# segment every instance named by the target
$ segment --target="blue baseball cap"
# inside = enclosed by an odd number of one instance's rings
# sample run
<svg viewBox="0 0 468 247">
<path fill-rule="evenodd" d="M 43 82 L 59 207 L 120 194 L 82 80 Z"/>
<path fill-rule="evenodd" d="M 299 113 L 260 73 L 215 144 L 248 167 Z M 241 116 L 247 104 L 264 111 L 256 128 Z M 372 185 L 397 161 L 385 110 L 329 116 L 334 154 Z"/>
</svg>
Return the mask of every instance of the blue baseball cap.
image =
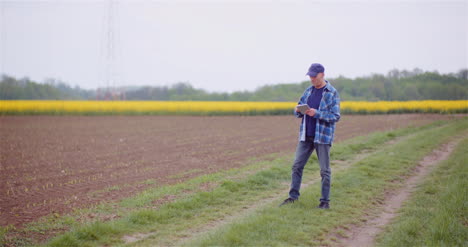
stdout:
<svg viewBox="0 0 468 247">
<path fill-rule="evenodd" d="M 309 69 L 306 75 L 314 77 L 316 77 L 318 73 L 323 73 L 325 70 L 323 66 L 324 65 L 322 65 L 318 63 L 313 63 L 309 68 Z"/>
</svg>

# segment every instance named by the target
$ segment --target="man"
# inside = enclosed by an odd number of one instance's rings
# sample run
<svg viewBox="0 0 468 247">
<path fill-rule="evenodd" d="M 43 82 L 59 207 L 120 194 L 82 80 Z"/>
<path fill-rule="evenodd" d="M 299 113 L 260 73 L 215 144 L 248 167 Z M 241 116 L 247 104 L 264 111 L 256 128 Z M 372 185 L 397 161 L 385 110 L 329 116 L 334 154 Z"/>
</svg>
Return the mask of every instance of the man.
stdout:
<svg viewBox="0 0 468 247">
<path fill-rule="evenodd" d="M 330 155 L 330 149 L 334 138 L 335 124 L 340 118 L 340 100 L 338 91 L 324 78 L 324 68 L 320 63 L 315 63 L 310 66 L 307 74 L 310 78 L 312 86 L 306 89 L 299 101 L 298 105 L 306 104 L 311 108 L 302 114 L 296 105 L 294 114 L 299 118 L 302 118 L 300 129 L 299 141 L 297 146 L 294 164 L 292 167 L 292 181 L 289 196 L 280 206 L 294 202 L 299 199 L 300 193 L 299 193 L 302 177 L 304 167 L 313 151 L 315 150 L 319 161 L 321 180 L 321 194 L 320 203 L 317 208 L 324 209 L 329 209 L 331 177 L 331 172 L 329 159 Z"/>
</svg>

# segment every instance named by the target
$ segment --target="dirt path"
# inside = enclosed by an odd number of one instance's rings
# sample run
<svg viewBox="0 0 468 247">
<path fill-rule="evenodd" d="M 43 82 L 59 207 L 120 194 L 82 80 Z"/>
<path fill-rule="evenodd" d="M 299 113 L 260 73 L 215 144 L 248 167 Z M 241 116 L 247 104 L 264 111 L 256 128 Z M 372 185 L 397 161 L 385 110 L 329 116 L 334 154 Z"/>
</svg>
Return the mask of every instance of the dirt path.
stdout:
<svg viewBox="0 0 468 247">
<path fill-rule="evenodd" d="M 448 143 L 444 144 L 422 159 L 414 171 L 414 175 L 408 178 L 403 186 L 398 190 L 391 193 L 383 202 L 383 208 L 379 210 L 381 213 L 371 218 L 367 219 L 365 225 L 356 227 L 352 227 L 344 234 L 348 236 L 347 238 L 337 236 L 339 237 L 338 246 L 355 247 L 359 247 L 374 246 L 375 237 L 383 231 L 384 227 L 388 224 L 398 215 L 397 212 L 401 207 L 404 201 L 408 199 L 417 186 L 432 170 L 439 162 L 447 159 L 462 138 L 458 138 Z"/>
</svg>

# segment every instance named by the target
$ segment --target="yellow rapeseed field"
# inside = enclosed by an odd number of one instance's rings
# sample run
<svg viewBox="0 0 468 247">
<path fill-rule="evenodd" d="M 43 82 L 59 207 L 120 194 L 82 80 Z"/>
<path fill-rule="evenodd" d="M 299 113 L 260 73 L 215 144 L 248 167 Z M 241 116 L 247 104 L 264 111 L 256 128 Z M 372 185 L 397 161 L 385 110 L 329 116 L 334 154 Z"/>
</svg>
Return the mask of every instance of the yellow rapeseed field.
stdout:
<svg viewBox="0 0 468 247">
<path fill-rule="evenodd" d="M 176 114 L 187 115 L 232 115 L 285 114 L 291 114 L 297 102 L 230 102 L 224 101 L 220 102 L 206 101 L 72 101 L 50 100 L 4 100 L 0 102 L 0 114 L 55 114 L 59 115 L 64 114 L 92 115 L 115 114 L 148 114 L 163 115 L 167 114 L 172 115 Z M 428 100 L 424 101 L 380 101 L 376 102 L 350 101 L 341 102 L 341 111 L 344 113 L 363 113 L 367 114 L 380 113 L 406 113 L 411 112 L 436 113 L 468 113 L 468 100 L 446 101 Z"/>
<path fill-rule="evenodd" d="M 21 114 L 122 114 L 193 114 L 197 115 L 216 114 L 269 114 L 279 114 L 283 111 L 291 111 L 295 104 L 290 102 L 231 102 L 193 101 L 80 101 L 28 100 L 16 100 L 12 101 L 0 101 L 0 113 Z"/>
<path fill-rule="evenodd" d="M 406 113 L 411 112 L 434 113 L 468 113 L 468 100 L 440 101 L 442 100 L 424 100 L 422 101 L 379 101 L 375 102 L 355 101 L 346 101 L 341 103 L 341 108 L 343 112 L 356 113 Z"/>
</svg>

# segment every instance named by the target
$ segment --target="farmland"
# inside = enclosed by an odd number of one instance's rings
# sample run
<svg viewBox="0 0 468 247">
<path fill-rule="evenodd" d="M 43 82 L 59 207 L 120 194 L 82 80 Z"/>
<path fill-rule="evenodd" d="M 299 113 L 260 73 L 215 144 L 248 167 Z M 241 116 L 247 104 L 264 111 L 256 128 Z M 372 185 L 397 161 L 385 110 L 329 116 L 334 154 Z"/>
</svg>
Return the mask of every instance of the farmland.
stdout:
<svg viewBox="0 0 468 247">
<path fill-rule="evenodd" d="M 290 154 L 294 152 L 300 120 L 290 116 L 208 117 L 186 116 L 1 116 L 0 120 L 0 158 L 1 166 L 0 171 L 2 183 L 0 188 L 1 226 L 11 224 L 20 228 L 23 224 L 35 221 L 42 216 L 53 214 L 60 215 L 107 201 L 114 201 L 131 196 L 148 188 L 180 183 L 194 177 L 243 166 L 253 157 L 266 159 L 269 154 Z M 420 126 L 438 120 L 450 120 L 460 116 L 432 114 L 404 114 L 400 115 L 386 115 L 364 116 L 356 115 L 344 116 L 338 125 L 336 137 L 337 142 L 378 131 L 382 131 L 412 126 Z"/>
</svg>

